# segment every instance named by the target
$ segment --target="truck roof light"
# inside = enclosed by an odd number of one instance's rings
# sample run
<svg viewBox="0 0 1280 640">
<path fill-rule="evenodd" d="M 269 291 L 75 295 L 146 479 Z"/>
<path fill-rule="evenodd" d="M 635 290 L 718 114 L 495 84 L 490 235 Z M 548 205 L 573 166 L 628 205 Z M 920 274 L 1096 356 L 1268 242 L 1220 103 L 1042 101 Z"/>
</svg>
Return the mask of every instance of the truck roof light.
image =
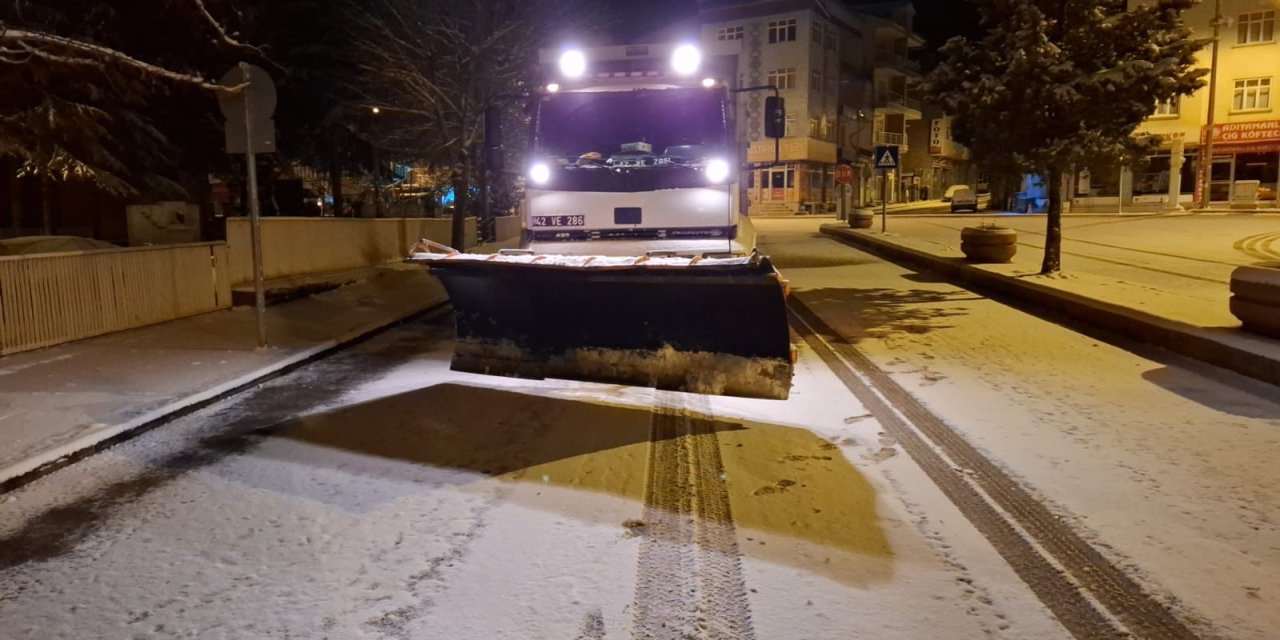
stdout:
<svg viewBox="0 0 1280 640">
<path fill-rule="evenodd" d="M 578 50 L 569 50 L 562 53 L 559 59 L 559 68 L 561 73 L 568 78 L 576 78 L 582 76 L 586 70 L 586 59 L 584 54 Z"/>
<path fill-rule="evenodd" d="M 685 44 L 679 46 L 673 51 L 671 61 L 673 69 L 680 75 L 690 75 L 696 72 L 700 66 L 702 59 L 702 55 L 700 51 L 696 46 L 689 44 Z"/>
</svg>

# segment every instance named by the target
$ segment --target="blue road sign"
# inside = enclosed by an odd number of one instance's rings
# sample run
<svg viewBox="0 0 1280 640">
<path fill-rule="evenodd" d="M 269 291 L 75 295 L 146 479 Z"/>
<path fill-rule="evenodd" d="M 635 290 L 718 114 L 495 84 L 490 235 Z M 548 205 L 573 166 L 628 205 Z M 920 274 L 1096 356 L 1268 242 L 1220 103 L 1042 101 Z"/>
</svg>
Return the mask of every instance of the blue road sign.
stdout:
<svg viewBox="0 0 1280 640">
<path fill-rule="evenodd" d="M 876 145 L 874 153 L 874 168 L 882 170 L 897 170 L 900 165 L 899 147 L 887 145 Z"/>
</svg>

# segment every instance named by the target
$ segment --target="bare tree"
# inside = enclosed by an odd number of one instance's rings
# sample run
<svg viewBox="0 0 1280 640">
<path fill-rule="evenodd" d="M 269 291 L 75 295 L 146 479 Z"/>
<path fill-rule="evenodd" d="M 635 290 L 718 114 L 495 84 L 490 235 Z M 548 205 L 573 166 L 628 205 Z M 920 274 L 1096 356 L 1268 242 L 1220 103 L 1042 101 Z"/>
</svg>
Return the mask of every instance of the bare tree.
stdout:
<svg viewBox="0 0 1280 640">
<path fill-rule="evenodd" d="M 351 3 L 352 21 L 357 31 L 356 54 L 363 81 L 360 86 L 370 108 L 377 105 L 385 116 L 368 128 L 380 147 L 403 158 L 451 167 L 455 198 L 452 244 L 465 247 L 464 223 L 483 130 L 484 110 L 528 92 L 537 80 L 537 49 L 552 42 L 559 31 L 576 29 L 579 36 L 597 23 L 596 13 L 584 3 L 564 0 L 378 0 Z"/>
</svg>

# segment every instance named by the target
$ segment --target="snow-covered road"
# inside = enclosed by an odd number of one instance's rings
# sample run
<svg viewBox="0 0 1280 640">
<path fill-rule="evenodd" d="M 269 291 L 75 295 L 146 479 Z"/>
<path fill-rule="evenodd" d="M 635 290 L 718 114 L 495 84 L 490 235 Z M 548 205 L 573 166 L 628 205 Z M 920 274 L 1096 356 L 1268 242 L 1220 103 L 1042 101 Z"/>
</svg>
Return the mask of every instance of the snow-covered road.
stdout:
<svg viewBox="0 0 1280 640">
<path fill-rule="evenodd" d="M 1082 625 L 1062 624 L 1027 558 L 1016 559 L 973 513 L 986 508 L 1020 540 L 1019 514 L 956 500 L 957 492 L 993 473 L 979 467 L 938 470 L 908 430 L 922 421 L 902 401 L 890 408 L 858 400 L 849 377 L 826 351 L 850 348 L 839 339 L 802 341 L 793 394 L 787 402 L 711 397 L 551 380 L 538 382 L 451 373 L 449 317 L 421 319 L 0 496 L 0 638 L 758 638 L 764 640 L 874 638 L 1080 638 Z M 1048 527 L 1078 534 L 1128 575 L 1199 637 L 1263 638 L 1280 625 L 1279 467 L 1280 413 L 1273 390 L 1141 349 L 1122 350 L 814 235 L 817 221 L 761 221 L 762 239 L 817 320 L 844 335 L 901 390 L 910 392 L 943 428 L 954 430 L 1057 517 Z"/>
<path fill-rule="evenodd" d="M 859 352 L 1045 503 L 1050 510 L 1158 597 L 1173 603 L 1182 618 L 1212 637 L 1273 638 L 1280 621 L 1280 464 L 1280 393 L 1275 388 L 1142 345 L 1119 342 L 1119 346 L 1028 315 L 922 273 L 864 257 L 813 233 L 812 221 L 770 220 L 757 222 L 766 252 L 772 254 L 807 306 L 855 344 Z"/>
</svg>

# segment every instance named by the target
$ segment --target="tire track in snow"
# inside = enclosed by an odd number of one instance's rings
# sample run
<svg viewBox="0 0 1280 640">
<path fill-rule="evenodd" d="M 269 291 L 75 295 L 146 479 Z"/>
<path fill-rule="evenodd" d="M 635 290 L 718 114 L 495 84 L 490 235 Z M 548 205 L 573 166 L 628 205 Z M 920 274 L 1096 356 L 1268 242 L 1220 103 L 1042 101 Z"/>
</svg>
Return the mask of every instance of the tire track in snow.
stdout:
<svg viewBox="0 0 1280 640">
<path fill-rule="evenodd" d="M 995 549 L 1072 635 L 1083 640 L 1118 638 L 1193 640 L 1199 638 L 1162 604 L 1049 511 L 1024 488 L 926 408 L 794 296 L 787 301 L 798 333 L 904 449 Z"/>
<path fill-rule="evenodd" d="M 648 640 L 754 640 L 728 492 L 723 483 L 723 466 L 712 421 L 690 416 L 677 393 L 659 392 L 659 400 L 670 408 L 657 407 L 653 415 L 645 493 L 645 537 L 641 546 L 634 603 L 633 638 Z M 697 413 L 708 414 L 709 405 L 704 398 L 696 397 Z"/>
<path fill-rule="evenodd" d="M 1280 240 L 1280 233 L 1264 233 L 1243 238 L 1234 243 L 1233 248 L 1255 259 L 1266 261 L 1280 259 L 1280 253 L 1272 248 L 1273 244 Z"/>
</svg>

